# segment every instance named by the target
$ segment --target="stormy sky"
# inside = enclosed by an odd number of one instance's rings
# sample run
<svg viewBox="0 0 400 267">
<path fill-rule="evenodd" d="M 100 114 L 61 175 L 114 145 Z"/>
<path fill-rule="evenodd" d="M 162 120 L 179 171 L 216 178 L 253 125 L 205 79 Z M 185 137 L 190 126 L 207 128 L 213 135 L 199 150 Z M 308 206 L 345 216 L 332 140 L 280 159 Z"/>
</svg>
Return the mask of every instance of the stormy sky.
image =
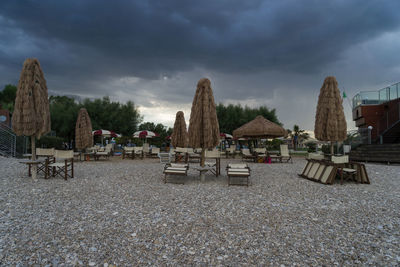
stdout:
<svg viewBox="0 0 400 267">
<path fill-rule="evenodd" d="M 50 93 L 94 98 L 106 95 L 116 101 L 132 100 L 139 106 L 145 120 L 172 126 L 177 110 L 183 110 L 188 121 L 197 81 L 204 76 L 211 79 L 216 103 L 239 103 L 253 107 L 265 105 L 276 110 L 279 119 L 288 129 L 298 123 L 302 129 L 313 130 L 316 105 L 320 88 L 326 76 L 336 75 L 340 89 L 345 91 L 350 100 L 359 90 L 377 90 L 400 80 L 400 1 L 339 0 L 335 1 L 303 0 L 248 0 L 206 0 L 198 1 L 176 0 L 140 0 L 136 1 L 76 0 L 61 1 L 45 0 L 30 1 L 1 0 L 0 5 L 0 88 L 9 83 L 17 84 L 24 59 L 34 56 L 40 60 Z M 351 109 L 349 103 L 345 98 L 344 105 L 349 130 L 355 128 L 351 118 Z"/>
</svg>

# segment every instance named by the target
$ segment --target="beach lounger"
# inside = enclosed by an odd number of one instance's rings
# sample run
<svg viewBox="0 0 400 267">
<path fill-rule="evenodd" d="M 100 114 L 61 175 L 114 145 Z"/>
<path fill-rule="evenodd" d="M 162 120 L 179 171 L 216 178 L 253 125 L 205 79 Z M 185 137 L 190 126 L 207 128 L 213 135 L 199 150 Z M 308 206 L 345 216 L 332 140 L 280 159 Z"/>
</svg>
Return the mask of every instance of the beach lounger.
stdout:
<svg viewBox="0 0 400 267">
<path fill-rule="evenodd" d="M 73 166 L 74 158 L 74 154 L 73 150 L 55 150 L 54 159 L 55 157 L 55 162 L 48 165 L 49 169 L 53 173 L 51 173 L 54 178 L 57 175 L 61 175 L 59 176 L 63 177 L 66 181 L 68 177 L 73 178 L 74 176 L 74 170 Z M 69 173 L 70 170 L 70 175 Z"/>
<path fill-rule="evenodd" d="M 228 179 L 228 185 L 244 185 L 249 186 L 250 169 L 247 164 L 228 164 L 227 168 L 226 168 Z M 233 180 L 237 178 L 239 178 L 243 180 L 244 177 L 246 182 L 247 183 L 232 183 L 232 179 Z"/>
<path fill-rule="evenodd" d="M 187 176 L 187 173 L 189 166 L 188 164 L 182 164 L 170 163 L 165 165 L 163 173 L 164 173 L 164 183 L 167 183 L 168 181 L 168 176 Z M 181 183 L 183 184 L 184 182 L 182 181 Z"/>
<path fill-rule="evenodd" d="M 171 154 L 169 153 L 160 153 L 162 152 L 158 153 L 158 156 L 160 160 L 160 163 L 168 164 L 171 163 L 171 159 L 173 158 Z"/>
<path fill-rule="evenodd" d="M 243 148 L 241 151 L 242 157 L 242 161 L 249 160 L 251 160 L 253 162 L 255 161 L 256 157 L 250 153 L 250 150 L 248 149 Z"/>
</svg>

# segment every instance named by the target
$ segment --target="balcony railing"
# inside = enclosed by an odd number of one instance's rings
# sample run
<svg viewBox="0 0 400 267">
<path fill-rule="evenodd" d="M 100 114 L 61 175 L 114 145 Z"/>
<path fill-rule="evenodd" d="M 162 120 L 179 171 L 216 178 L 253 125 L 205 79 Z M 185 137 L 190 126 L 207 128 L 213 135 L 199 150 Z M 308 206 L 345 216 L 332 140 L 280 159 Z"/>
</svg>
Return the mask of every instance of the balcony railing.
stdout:
<svg viewBox="0 0 400 267">
<path fill-rule="evenodd" d="M 400 98 L 400 82 L 397 83 L 392 85 L 384 88 L 378 91 L 363 91 L 359 93 L 353 97 L 353 109 L 361 105 L 375 105 L 390 101 L 395 99 Z"/>
</svg>

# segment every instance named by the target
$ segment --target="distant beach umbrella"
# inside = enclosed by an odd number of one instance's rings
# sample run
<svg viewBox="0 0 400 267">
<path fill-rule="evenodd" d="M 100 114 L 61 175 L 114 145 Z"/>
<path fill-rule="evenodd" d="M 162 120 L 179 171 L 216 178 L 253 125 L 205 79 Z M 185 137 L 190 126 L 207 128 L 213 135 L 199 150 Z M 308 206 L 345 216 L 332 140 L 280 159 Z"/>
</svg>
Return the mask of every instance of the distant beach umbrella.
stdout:
<svg viewBox="0 0 400 267">
<path fill-rule="evenodd" d="M 205 166 L 205 149 L 211 149 L 218 145 L 220 139 L 219 124 L 216 112 L 216 107 L 210 80 L 206 78 L 203 78 L 198 81 L 196 92 L 193 100 L 189 124 L 189 146 L 193 148 L 202 148 L 201 161 L 201 167 Z"/>
<path fill-rule="evenodd" d="M 338 88 L 338 84 L 335 77 L 331 76 L 325 78 L 324 82 L 320 90 L 317 107 L 315 119 L 315 126 L 314 131 L 316 139 L 323 141 L 331 141 L 331 154 L 333 154 L 333 142 L 338 141 L 342 141 L 346 139 L 347 131 L 347 126 L 343 109 L 342 103 L 342 99 Z"/>
<path fill-rule="evenodd" d="M 171 136 L 171 143 L 173 147 L 187 147 L 188 140 L 188 136 L 184 114 L 181 110 L 176 113 L 176 117 L 173 129 L 173 132 Z"/>
<path fill-rule="evenodd" d="M 81 108 L 79 112 L 76 124 L 75 131 L 75 147 L 78 149 L 83 149 L 94 146 L 93 145 L 92 127 L 91 120 L 87 111 L 85 108 Z"/>
<path fill-rule="evenodd" d="M 233 136 L 231 134 L 225 133 L 220 133 L 220 137 L 224 139 L 233 139 Z"/>
<path fill-rule="evenodd" d="M 156 133 L 151 131 L 145 130 L 141 130 L 143 131 L 138 131 L 133 134 L 133 137 L 136 138 L 144 138 L 142 139 L 147 138 L 145 139 L 149 138 L 152 138 L 157 137 L 160 135 Z"/>
<path fill-rule="evenodd" d="M 95 136 L 112 137 L 118 137 L 116 133 L 113 131 L 106 130 L 102 129 L 98 130 L 92 131 L 92 134 Z"/>
<path fill-rule="evenodd" d="M 280 137 L 287 136 L 287 132 L 284 128 L 277 124 L 270 121 L 263 117 L 264 116 L 259 115 L 253 120 L 245 124 L 233 131 L 233 135 L 235 139 L 244 138 L 256 139 L 257 138 L 275 138 Z"/>
<path fill-rule="evenodd" d="M 37 59 L 28 58 L 24 62 L 17 89 L 14 110 L 12 118 L 12 130 L 19 136 L 23 135 L 31 137 L 32 160 L 36 160 L 36 151 L 35 144 L 36 138 L 40 139 L 42 135 L 43 135 L 51 131 L 50 122 L 51 124 L 50 117 L 48 96 L 48 92 L 45 78 L 39 62 Z M 36 180 L 37 170 L 37 166 L 33 164 L 32 174 L 32 178 Z"/>
</svg>

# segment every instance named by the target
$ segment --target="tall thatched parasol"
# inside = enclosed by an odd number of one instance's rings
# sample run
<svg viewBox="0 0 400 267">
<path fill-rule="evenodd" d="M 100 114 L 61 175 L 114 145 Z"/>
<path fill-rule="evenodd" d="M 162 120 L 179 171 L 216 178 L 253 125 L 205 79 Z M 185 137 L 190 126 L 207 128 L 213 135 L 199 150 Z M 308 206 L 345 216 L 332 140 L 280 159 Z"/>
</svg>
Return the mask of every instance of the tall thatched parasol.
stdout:
<svg viewBox="0 0 400 267">
<path fill-rule="evenodd" d="M 46 82 L 38 60 L 36 59 L 26 59 L 21 73 L 16 94 L 15 106 L 12 118 L 12 129 L 18 136 L 22 135 L 31 136 L 32 160 L 36 160 L 35 140 L 50 131 L 50 117 L 48 95 Z M 36 180 L 36 165 L 33 165 L 32 177 Z"/>
<path fill-rule="evenodd" d="M 320 91 L 316 113 L 315 122 L 315 128 L 314 130 L 316 139 L 323 141 L 331 141 L 331 154 L 333 154 L 333 141 L 342 141 L 346 139 L 347 130 L 347 126 L 344 113 L 342 104 L 342 100 L 336 79 L 332 76 L 328 76 L 330 77 L 326 77 Z"/>
<path fill-rule="evenodd" d="M 201 166 L 204 167 L 205 163 L 205 150 L 213 148 L 219 143 L 220 136 L 219 135 L 219 126 L 214 98 L 210 80 L 206 78 L 203 78 L 198 81 L 196 92 L 193 100 L 189 124 L 189 146 L 195 148 L 202 147 L 201 162 Z"/>
<path fill-rule="evenodd" d="M 91 120 L 87 111 L 85 108 L 81 108 L 79 112 L 76 124 L 75 133 L 75 147 L 78 149 L 84 149 L 93 146 L 92 126 L 91 121 Z"/>
<path fill-rule="evenodd" d="M 233 131 L 234 138 L 274 138 L 278 137 L 287 136 L 287 133 L 285 129 L 279 125 L 268 120 L 263 117 L 264 116 L 259 115 L 253 120 L 243 125 L 237 129 Z"/>
<path fill-rule="evenodd" d="M 171 143 L 173 147 L 186 147 L 188 142 L 188 137 L 185 119 L 184 118 L 184 114 L 181 110 L 176 113 L 176 117 L 174 125 L 173 132 L 171 136 Z"/>
</svg>

